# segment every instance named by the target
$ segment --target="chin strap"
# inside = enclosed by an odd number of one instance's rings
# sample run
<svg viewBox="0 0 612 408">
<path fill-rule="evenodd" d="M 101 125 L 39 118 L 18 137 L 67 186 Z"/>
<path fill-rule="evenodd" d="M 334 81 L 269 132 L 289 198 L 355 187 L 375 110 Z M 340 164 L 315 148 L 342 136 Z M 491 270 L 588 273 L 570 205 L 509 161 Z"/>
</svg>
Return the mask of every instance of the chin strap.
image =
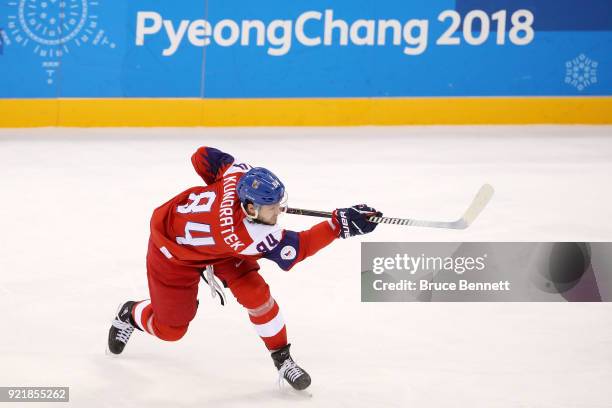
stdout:
<svg viewBox="0 0 612 408">
<path fill-rule="evenodd" d="M 253 205 L 255 209 L 255 214 L 254 216 L 249 214 L 246 210 L 243 203 L 240 207 L 247 218 L 248 219 L 253 222 L 258 222 L 257 217 L 258 219 L 259 211 L 259 206 L 255 205 Z"/>
</svg>

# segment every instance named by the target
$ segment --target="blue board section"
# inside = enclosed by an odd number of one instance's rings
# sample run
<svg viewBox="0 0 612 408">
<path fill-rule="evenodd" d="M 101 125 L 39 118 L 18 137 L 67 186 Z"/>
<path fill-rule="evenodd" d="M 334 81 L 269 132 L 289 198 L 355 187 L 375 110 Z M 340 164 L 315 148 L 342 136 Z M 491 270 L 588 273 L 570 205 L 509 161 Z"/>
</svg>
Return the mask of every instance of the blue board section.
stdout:
<svg viewBox="0 0 612 408">
<path fill-rule="evenodd" d="M 396 0 L 281 1 L 273 0 L 255 3 L 251 1 L 141 0 L 135 3 L 118 0 L 0 0 L 0 98 L 110 97 L 191 98 L 415 97 L 612 95 L 612 30 L 610 1 L 528 0 L 524 1 L 446 0 L 431 2 Z M 493 13 L 504 11 L 502 31 Z"/>
<path fill-rule="evenodd" d="M 537 31 L 612 31 L 612 2 L 608 0 L 559 0 L 555 1 L 545 0 L 457 0 L 456 8 L 463 16 L 472 10 L 478 9 L 486 11 L 491 14 L 499 10 L 515 11 L 519 9 L 528 9 L 533 11 L 538 17 L 534 24 Z"/>
</svg>

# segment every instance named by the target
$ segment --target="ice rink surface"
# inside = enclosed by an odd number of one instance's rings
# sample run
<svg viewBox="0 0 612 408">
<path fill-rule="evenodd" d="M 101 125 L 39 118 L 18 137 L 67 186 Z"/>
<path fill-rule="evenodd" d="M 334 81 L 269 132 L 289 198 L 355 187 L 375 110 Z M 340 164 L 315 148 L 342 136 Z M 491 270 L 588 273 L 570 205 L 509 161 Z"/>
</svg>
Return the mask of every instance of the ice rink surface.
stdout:
<svg viewBox="0 0 612 408">
<path fill-rule="evenodd" d="M 360 241 L 612 241 L 612 127 L 532 127 L 428 127 L 169 129 L 66 129 L 0 130 L 1 241 L 0 248 L 0 386 L 70 386 L 70 407 L 285 407 L 290 405 L 320 407 L 612 407 L 612 305 L 576 303 L 360 303 Z M 277 372 L 242 308 L 233 298 L 225 308 L 210 298 L 207 286 L 200 285 L 200 308 L 186 336 L 177 343 L 166 343 L 136 331 L 122 356 L 112 359 L 104 353 L 109 324 L 120 301 L 147 298 L 145 266 L 149 218 L 153 209 L 184 189 L 203 183 L 191 167 L 190 156 L 201 145 L 214 146 L 254 165 L 269 167 L 285 181 L 291 206 L 327 210 L 366 201 L 390 216 L 450 220 L 458 217 L 481 184 L 489 181 L 496 189 L 496 196 L 472 226 L 466 231 L 434 230 L 382 225 L 367 237 L 338 241 L 286 273 L 264 260 L 261 269 L 284 314 L 294 357 L 312 375 L 311 398 L 276 388 Z M 280 221 L 290 229 L 304 229 L 318 221 L 314 218 L 286 215 Z"/>
</svg>

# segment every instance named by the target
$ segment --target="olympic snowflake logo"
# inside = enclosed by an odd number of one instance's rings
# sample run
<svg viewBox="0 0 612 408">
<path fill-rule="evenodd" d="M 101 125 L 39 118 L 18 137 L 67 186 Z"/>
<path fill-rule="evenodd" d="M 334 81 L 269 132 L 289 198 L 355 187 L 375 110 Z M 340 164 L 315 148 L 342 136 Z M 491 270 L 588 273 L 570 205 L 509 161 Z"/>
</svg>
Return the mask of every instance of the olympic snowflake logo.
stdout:
<svg viewBox="0 0 612 408">
<path fill-rule="evenodd" d="M 62 56 L 69 53 L 72 46 L 80 47 L 85 44 L 89 43 L 95 46 L 107 46 L 113 50 L 117 45 L 110 41 L 104 30 L 99 27 L 98 17 L 95 11 L 99 3 L 95 0 L 8 0 L 7 3 L 12 11 L 9 12 L 7 28 L 5 32 L 0 31 L 1 41 L 6 46 L 14 44 L 32 48 L 32 52 L 44 60 L 41 65 L 47 76 L 46 81 L 49 85 L 54 83 L 55 73 L 59 67 Z"/>
<path fill-rule="evenodd" d="M 566 62 L 566 72 L 565 83 L 572 85 L 580 91 L 582 91 L 591 85 L 597 83 L 597 74 L 598 62 L 594 61 L 582 54 L 572 60 Z"/>
</svg>

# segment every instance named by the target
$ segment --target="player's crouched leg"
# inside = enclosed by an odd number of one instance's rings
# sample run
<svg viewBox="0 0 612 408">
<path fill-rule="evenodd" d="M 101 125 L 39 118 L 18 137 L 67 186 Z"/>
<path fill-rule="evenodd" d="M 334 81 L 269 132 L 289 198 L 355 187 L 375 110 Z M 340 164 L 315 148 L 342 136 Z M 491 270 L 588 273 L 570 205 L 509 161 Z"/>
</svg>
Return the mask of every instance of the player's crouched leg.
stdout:
<svg viewBox="0 0 612 408">
<path fill-rule="evenodd" d="M 150 300 L 144 300 L 137 303 L 132 310 L 132 316 L 133 320 L 140 329 L 162 340 L 169 341 L 176 341 L 181 339 L 187 332 L 189 324 L 171 325 L 159 322 L 155 314 Z"/>
<path fill-rule="evenodd" d="M 176 341 L 182 338 L 187 331 L 189 324 L 195 316 L 198 308 L 197 294 L 201 268 L 187 267 L 175 264 L 150 242 L 147 257 L 147 278 L 151 299 L 139 302 L 133 309 L 133 316 L 134 320 L 140 328 L 148 333 L 166 341 Z"/>
<path fill-rule="evenodd" d="M 175 341 L 180 340 L 184 336 L 188 329 L 188 325 L 182 326 L 171 326 L 159 325 L 154 328 L 157 337 L 163 340 L 168 341 Z"/>
</svg>

